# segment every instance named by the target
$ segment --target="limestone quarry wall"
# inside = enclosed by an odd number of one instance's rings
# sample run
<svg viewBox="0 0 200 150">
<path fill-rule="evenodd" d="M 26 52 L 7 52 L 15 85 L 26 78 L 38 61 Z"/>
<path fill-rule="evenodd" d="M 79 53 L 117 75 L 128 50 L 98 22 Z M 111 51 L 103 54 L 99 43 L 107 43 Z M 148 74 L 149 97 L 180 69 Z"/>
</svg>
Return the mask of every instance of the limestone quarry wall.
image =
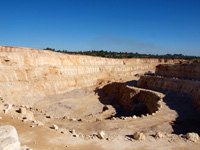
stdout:
<svg viewBox="0 0 200 150">
<path fill-rule="evenodd" d="M 134 114 L 139 115 L 143 115 L 155 113 L 158 109 L 159 105 L 158 103 L 161 98 L 160 97 L 160 96 L 155 93 L 146 90 L 142 90 L 138 88 L 127 86 L 123 83 L 112 83 L 103 87 L 103 92 L 107 94 L 112 100 L 113 98 L 113 103 L 114 103 L 118 104 L 123 111 Z M 143 104 L 145 105 L 140 105 Z"/>
<path fill-rule="evenodd" d="M 29 105 L 33 105 L 39 100 L 35 97 L 43 97 L 47 95 L 60 94 L 64 93 L 71 90 L 80 88 L 93 86 L 97 84 L 103 80 L 118 79 L 124 77 L 132 76 L 137 73 L 143 73 L 147 71 L 151 71 L 155 70 L 156 65 L 161 64 L 172 63 L 180 61 L 178 60 L 150 59 L 112 59 L 80 55 L 74 55 L 59 53 L 51 51 L 45 50 L 40 50 L 27 48 L 0 46 L 0 95 L 5 99 L 13 102 L 11 103 L 25 103 Z"/>
<path fill-rule="evenodd" d="M 193 98 L 196 106 L 200 111 L 200 82 L 188 80 L 177 79 L 171 78 L 162 77 L 152 76 L 142 76 L 139 80 L 137 84 L 138 87 L 144 88 L 157 90 L 168 91 L 176 92 L 185 93 Z"/>
<path fill-rule="evenodd" d="M 184 64 L 166 65 L 162 65 L 162 64 L 157 66 L 156 69 L 155 73 L 158 75 L 168 77 L 175 77 L 180 78 L 191 79 L 200 80 L 200 63 L 184 63 Z"/>
</svg>

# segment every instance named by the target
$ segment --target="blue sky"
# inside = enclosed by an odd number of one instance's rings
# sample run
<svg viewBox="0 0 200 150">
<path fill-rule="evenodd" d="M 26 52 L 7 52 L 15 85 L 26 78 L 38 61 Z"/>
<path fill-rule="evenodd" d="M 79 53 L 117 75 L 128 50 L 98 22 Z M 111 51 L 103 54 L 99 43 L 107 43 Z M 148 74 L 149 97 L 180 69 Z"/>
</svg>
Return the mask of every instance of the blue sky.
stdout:
<svg viewBox="0 0 200 150">
<path fill-rule="evenodd" d="M 42 49 L 48 47 L 54 48 L 56 49 L 76 51 L 85 50 L 98 50 L 119 51 L 134 52 L 152 54 L 168 54 L 181 53 L 187 55 L 193 55 L 200 56 L 200 0 L 0 0 L 0 45 L 26 47 L 37 48 Z"/>
</svg>

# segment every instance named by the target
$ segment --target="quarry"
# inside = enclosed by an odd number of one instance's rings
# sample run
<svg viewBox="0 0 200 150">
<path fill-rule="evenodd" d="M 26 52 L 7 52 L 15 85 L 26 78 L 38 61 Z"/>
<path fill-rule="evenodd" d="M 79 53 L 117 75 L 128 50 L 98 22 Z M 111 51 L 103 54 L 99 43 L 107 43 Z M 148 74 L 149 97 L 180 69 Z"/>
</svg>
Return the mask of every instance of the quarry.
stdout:
<svg viewBox="0 0 200 150">
<path fill-rule="evenodd" d="M 154 149 L 165 150 L 196 150 L 200 149 L 200 143 L 199 139 L 200 129 L 200 63 L 176 59 L 154 59 L 146 58 L 114 59 L 81 55 L 65 54 L 51 51 L 17 47 L 0 46 L 0 139 L 0 150 L 65 150 L 93 149 L 100 150 L 120 150 L 124 149 L 129 150 L 150 150 Z"/>
</svg>

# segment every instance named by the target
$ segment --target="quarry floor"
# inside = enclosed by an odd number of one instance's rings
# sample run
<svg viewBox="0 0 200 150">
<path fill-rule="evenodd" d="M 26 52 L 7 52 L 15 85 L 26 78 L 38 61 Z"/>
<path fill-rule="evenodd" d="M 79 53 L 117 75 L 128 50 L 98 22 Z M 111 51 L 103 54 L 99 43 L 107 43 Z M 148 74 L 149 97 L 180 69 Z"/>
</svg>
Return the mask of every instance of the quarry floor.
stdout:
<svg viewBox="0 0 200 150">
<path fill-rule="evenodd" d="M 3 119 L 0 120 L 0 125 L 13 125 L 17 130 L 20 139 L 21 145 L 26 145 L 35 150 L 62 150 L 66 149 L 73 150 L 87 150 L 91 149 L 102 150 L 131 150 L 135 149 L 140 150 L 150 150 L 154 149 L 165 150 L 195 150 L 200 149 L 200 142 L 196 143 L 190 142 L 185 137 L 186 132 L 195 132 L 200 134 L 200 120 L 199 122 L 200 114 L 194 107 L 192 100 L 186 95 L 179 93 L 158 92 L 163 98 L 161 110 L 153 116 L 151 115 L 137 118 L 127 117 L 124 120 L 119 118 L 115 120 L 107 119 L 108 118 L 116 113 L 114 107 L 108 105 L 108 110 L 103 111 L 104 106 L 99 99 L 99 94 L 95 92 L 94 88 L 89 88 L 87 89 L 82 89 L 58 95 L 52 95 L 41 99 L 34 107 L 39 109 L 32 110 L 36 120 L 43 122 L 44 126 L 38 126 L 30 127 L 34 124 L 30 121 L 24 122 L 18 118 L 20 114 L 16 112 L 17 108 L 15 107 L 9 112 L 5 114 L 1 111 L 0 115 Z M 147 138 L 143 141 L 137 141 L 133 139 L 133 134 L 138 131 L 143 132 Z M 100 139 L 95 136 L 100 129 L 104 131 L 106 135 L 106 139 Z M 155 138 L 154 136 L 157 131 L 161 131 L 165 133 L 165 138 Z M 137 81 L 137 77 L 132 79 L 125 79 L 128 80 L 134 80 L 126 83 L 129 85 L 134 86 Z M 52 124 L 56 124 L 60 129 L 57 131 L 50 128 Z M 78 136 L 75 136 L 68 131 L 74 130 Z M 45 117 L 47 116 L 52 116 L 49 118 Z M 66 132 L 61 133 L 62 130 Z"/>
</svg>

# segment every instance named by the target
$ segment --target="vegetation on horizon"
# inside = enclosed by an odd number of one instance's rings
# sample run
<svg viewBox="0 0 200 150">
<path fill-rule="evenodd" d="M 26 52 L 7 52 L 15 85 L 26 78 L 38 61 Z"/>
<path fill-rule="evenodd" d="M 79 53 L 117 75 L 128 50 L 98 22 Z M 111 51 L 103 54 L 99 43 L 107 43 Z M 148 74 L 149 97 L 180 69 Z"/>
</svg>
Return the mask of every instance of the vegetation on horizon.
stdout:
<svg viewBox="0 0 200 150">
<path fill-rule="evenodd" d="M 156 58 L 173 59 L 184 59 L 188 60 L 197 59 L 195 60 L 200 59 L 200 57 L 194 56 L 189 56 L 181 54 L 167 54 L 163 55 L 147 54 L 140 54 L 136 52 L 135 53 L 131 52 L 114 52 L 101 50 L 99 51 L 94 50 L 90 51 L 73 51 L 61 50 L 57 50 L 48 47 L 43 50 L 49 50 L 57 52 L 65 53 L 70 54 L 78 54 L 83 55 L 96 56 L 108 58 Z"/>
</svg>

